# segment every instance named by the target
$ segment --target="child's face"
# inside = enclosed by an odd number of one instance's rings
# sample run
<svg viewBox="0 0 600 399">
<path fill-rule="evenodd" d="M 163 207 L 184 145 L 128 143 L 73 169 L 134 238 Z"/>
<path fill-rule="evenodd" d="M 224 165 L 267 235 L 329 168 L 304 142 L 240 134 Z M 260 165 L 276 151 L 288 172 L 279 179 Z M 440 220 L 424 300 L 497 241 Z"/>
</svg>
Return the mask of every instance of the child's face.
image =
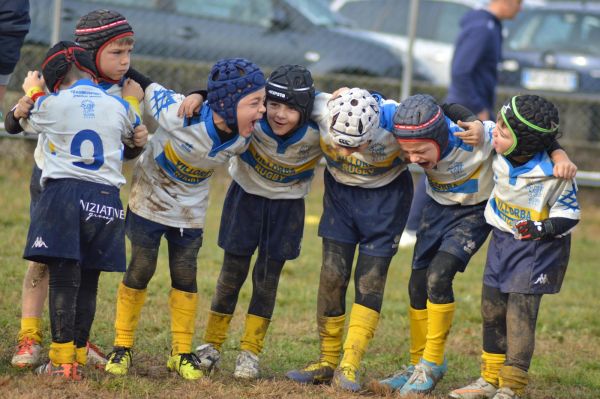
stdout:
<svg viewBox="0 0 600 399">
<path fill-rule="evenodd" d="M 100 52 L 98 64 L 103 75 L 118 82 L 125 74 L 129 70 L 131 54 L 133 49 L 133 44 L 120 44 L 116 42 L 111 42 Z"/>
<path fill-rule="evenodd" d="M 275 134 L 279 136 L 282 136 L 290 132 L 296 128 L 300 120 L 300 112 L 284 103 L 268 100 L 267 101 L 266 111 L 268 123 Z"/>
<path fill-rule="evenodd" d="M 501 115 L 498 115 L 496 125 L 493 130 L 492 137 L 493 138 L 492 143 L 496 153 L 501 154 L 505 153 L 513 144 L 514 140 L 513 136 L 506 125 Z"/>
<path fill-rule="evenodd" d="M 439 157 L 438 148 L 435 144 L 429 141 L 405 141 L 396 139 L 403 151 L 408 162 L 417 164 L 424 169 L 431 169 L 436 166 Z"/>
<path fill-rule="evenodd" d="M 350 156 L 356 152 L 359 152 L 367 148 L 369 144 L 369 142 L 361 144 L 360 146 L 356 147 L 350 147 L 342 146 L 334 142 L 333 141 L 332 145 L 336 153 L 342 156 Z"/>
<path fill-rule="evenodd" d="M 243 137 L 249 137 L 253 131 L 255 123 L 261 119 L 266 110 L 264 105 L 265 99 L 265 89 L 261 87 L 261 89 L 247 95 L 238 102 L 237 109 L 237 121 L 239 134 Z"/>
</svg>

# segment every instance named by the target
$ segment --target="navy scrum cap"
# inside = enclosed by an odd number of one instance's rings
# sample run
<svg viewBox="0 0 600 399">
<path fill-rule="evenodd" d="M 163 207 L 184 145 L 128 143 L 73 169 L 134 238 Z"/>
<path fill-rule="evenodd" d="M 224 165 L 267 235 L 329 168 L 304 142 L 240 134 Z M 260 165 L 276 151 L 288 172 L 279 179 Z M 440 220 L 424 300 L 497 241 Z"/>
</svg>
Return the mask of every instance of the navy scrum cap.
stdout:
<svg viewBox="0 0 600 399">
<path fill-rule="evenodd" d="M 96 68 L 91 56 L 87 51 L 78 44 L 74 42 L 65 41 L 61 41 L 48 50 L 44 61 L 41 68 L 46 85 L 51 92 L 57 91 L 68 72 L 73 65 L 80 70 L 88 73 L 95 78 L 97 74 Z"/>
<path fill-rule="evenodd" d="M 401 141 L 428 141 L 433 143 L 437 146 L 438 152 L 438 161 L 447 146 L 449 132 L 444 113 L 433 97 L 429 95 L 418 94 L 409 97 L 400 103 L 396 110 L 393 118 L 394 126 L 393 134 Z"/>
<path fill-rule="evenodd" d="M 265 78 L 263 73 L 257 65 L 250 61 L 242 58 L 235 58 L 233 59 L 224 59 L 219 61 L 214 65 L 209 73 L 207 87 L 208 90 L 207 101 L 211 109 L 223 118 L 229 127 L 237 127 L 237 105 L 241 99 L 247 95 L 265 87 Z"/>
</svg>

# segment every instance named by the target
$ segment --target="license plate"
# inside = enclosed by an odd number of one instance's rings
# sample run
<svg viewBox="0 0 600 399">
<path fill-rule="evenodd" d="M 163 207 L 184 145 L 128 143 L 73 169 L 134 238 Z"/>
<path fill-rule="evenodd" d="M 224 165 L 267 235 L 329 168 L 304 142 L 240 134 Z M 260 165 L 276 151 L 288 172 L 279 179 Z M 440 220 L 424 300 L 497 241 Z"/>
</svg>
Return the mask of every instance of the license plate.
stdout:
<svg viewBox="0 0 600 399">
<path fill-rule="evenodd" d="M 576 73 L 572 71 L 563 71 L 543 69 L 523 69 L 521 82 L 523 87 L 532 90 L 549 90 L 569 92 L 576 91 L 578 83 L 578 78 Z"/>
</svg>

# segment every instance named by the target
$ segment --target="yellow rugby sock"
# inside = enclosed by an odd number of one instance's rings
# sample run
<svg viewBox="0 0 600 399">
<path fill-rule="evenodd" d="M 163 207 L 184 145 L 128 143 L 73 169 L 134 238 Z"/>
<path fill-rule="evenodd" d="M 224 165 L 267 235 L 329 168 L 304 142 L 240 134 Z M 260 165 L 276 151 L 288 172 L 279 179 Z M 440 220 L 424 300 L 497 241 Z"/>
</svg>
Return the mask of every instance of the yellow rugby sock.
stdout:
<svg viewBox="0 0 600 399">
<path fill-rule="evenodd" d="M 56 365 L 69 363 L 70 364 L 75 362 L 76 358 L 76 354 L 74 342 L 72 341 L 65 343 L 60 343 L 52 342 L 50 346 L 49 357 L 52 363 L 56 366 Z"/>
<path fill-rule="evenodd" d="M 518 396 L 523 396 L 524 390 L 528 383 L 528 372 L 520 369 L 516 367 L 512 366 L 503 365 L 500 370 L 499 375 L 499 388 L 507 387 L 514 391 Z"/>
<path fill-rule="evenodd" d="M 506 359 L 506 354 L 499 354 L 489 353 L 482 350 L 481 361 L 482 359 L 481 368 L 481 376 L 488 382 L 496 387 L 500 386 L 499 385 L 499 374 L 500 370 L 504 363 Z"/>
<path fill-rule="evenodd" d="M 427 331 L 428 315 L 427 309 L 415 309 L 409 306 L 410 336 L 410 362 L 412 365 L 416 365 L 422 357 L 425 348 Z"/>
<path fill-rule="evenodd" d="M 453 317 L 455 310 L 455 303 L 441 304 L 433 304 L 428 299 L 427 303 L 428 319 L 426 342 L 423 354 L 423 359 L 441 366 L 444 360 L 445 346 L 448 334 L 451 328 Z"/>
<path fill-rule="evenodd" d="M 340 363 L 340 367 L 350 367 L 357 371 L 362 358 L 370 341 L 373 337 L 379 321 L 379 312 L 356 303 L 352 306 L 347 336 L 343 346 L 344 352 L 343 357 Z"/>
<path fill-rule="evenodd" d="M 171 313 L 172 350 L 172 355 L 192 352 L 192 342 L 194 331 L 197 307 L 198 294 L 189 292 L 182 291 L 172 288 L 169 295 L 169 305 Z"/>
<path fill-rule="evenodd" d="M 211 311 L 209 312 L 206 330 L 204 336 L 204 342 L 214 345 L 217 350 L 221 351 L 221 346 L 226 341 L 227 333 L 233 314 L 227 314 Z"/>
<path fill-rule="evenodd" d="M 76 351 L 76 361 L 81 365 L 86 365 L 88 357 L 87 356 L 88 350 L 87 346 L 85 346 L 80 348 L 76 348 L 75 353 Z"/>
<path fill-rule="evenodd" d="M 262 351 L 264 344 L 264 340 L 270 323 L 270 319 L 251 314 L 247 314 L 243 336 L 241 340 L 240 348 L 251 352 L 257 355 Z"/>
<path fill-rule="evenodd" d="M 115 326 L 115 335 L 114 346 L 130 348 L 134 346 L 134 336 L 145 300 L 147 291 L 146 289 L 140 290 L 127 287 L 121 282 L 118 287 Z"/>
<path fill-rule="evenodd" d="M 317 319 L 320 341 L 320 360 L 329 363 L 333 368 L 337 367 L 342 347 L 342 341 L 346 316 L 342 315 L 340 316 L 331 317 L 319 316 Z"/>
<path fill-rule="evenodd" d="M 42 339 L 41 324 L 41 318 L 35 317 L 22 317 L 21 320 L 21 327 L 18 336 L 18 340 L 20 341 L 26 337 L 32 339 L 37 343 L 41 343 Z"/>
</svg>

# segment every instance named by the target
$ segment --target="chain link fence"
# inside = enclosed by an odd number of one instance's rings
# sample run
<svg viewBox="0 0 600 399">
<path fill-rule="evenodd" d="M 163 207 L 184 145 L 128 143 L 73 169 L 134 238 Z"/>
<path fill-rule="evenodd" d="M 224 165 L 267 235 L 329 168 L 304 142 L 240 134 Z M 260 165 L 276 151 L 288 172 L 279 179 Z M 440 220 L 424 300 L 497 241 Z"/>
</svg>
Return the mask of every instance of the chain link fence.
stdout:
<svg viewBox="0 0 600 399">
<path fill-rule="evenodd" d="M 124 14 L 134 28 L 136 41 L 132 66 L 175 91 L 185 92 L 204 87 L 210 66 L 218 59 L 226 57 L 246 57 L 259 64 L 268 74 L 277 64 L 294 63 L 306 65 L 313 72 L 318 90 L 330 92 L 341 86 L 357 86 L 379 91 L 390 98 L 399 99 L 401 91 L 401 75 L 406 62 L 406 51 L 402 46 L 385 42 L 369 31 L 358 29 L 348 19 L 352 16 L 343 10 L 345 6 L 360 1 L 294 0 L 151 0 L 147 1 L 125 0 L 60 0 L 60 29 L 56 36 L 62 40 L 72 40 L 74 27 L 81 15 L 98 8 L 112 8 Z M 543 93 L 557 104 L 561 113 L 563 137 L 559 140 L 582 170 L 600 170 L 600 161 L 596 155 L 600 147 L 600 94 L 558 93 Z M 5 104 L 6 109 L 20 96 L 20 85 L 28 69 L 38 69 L 53 35 L 53 11 L 56 0 L 31 0 L 32 24 L 19 63 L 11 81 Z M 415 57 L 411 93 L 430 93 L 442 102 L 445 97 L 448 83 L 432 71 L 433 67 L 419 59 L 419 41 L 415 45 Z M 458 19 L 474 2 L 462 0 L 444 1 L 455 8 L 434 11 L 426 4 L 440 0 L 422 0 L 420 14 L 439 18 L 430 24 L 440 27 Z M 499 87 L 497 107 L 510 95 L 529 92 L 522 88 Z M 453 39 L 434 37 L 432 32 L 427 40 L 449 46 Z M 427 35 L 424 27 L 418 25 L 417 34 Z M 442 62 L 448 70 L 451 54 Z"/>
</svg>

